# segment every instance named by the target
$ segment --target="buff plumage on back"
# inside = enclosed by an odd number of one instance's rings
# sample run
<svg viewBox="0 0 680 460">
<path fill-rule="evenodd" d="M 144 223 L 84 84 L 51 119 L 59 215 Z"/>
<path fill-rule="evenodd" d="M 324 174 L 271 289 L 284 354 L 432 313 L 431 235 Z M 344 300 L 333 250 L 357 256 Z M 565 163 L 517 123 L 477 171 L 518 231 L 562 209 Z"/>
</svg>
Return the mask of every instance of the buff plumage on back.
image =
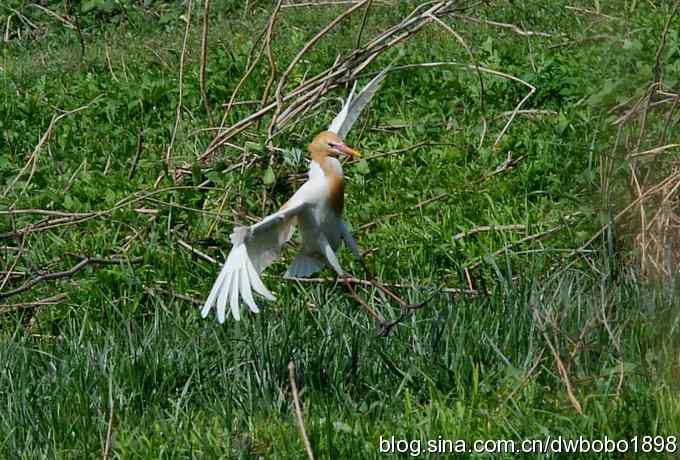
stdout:
<svg viewBox="0 0 680 460">
<path fill-rule="evenodd" d="M 368 104 L 384 79 L 389 68 L 387 68 L 382 71 L 368 83 L 358 95 L 354 96 L 356 88 L 356 80 L 341 110 L 336 116 L 329 126 L 328 130 L 337 134 L 340 138 L 344 139 L 363 110 Z"/>
</svg>

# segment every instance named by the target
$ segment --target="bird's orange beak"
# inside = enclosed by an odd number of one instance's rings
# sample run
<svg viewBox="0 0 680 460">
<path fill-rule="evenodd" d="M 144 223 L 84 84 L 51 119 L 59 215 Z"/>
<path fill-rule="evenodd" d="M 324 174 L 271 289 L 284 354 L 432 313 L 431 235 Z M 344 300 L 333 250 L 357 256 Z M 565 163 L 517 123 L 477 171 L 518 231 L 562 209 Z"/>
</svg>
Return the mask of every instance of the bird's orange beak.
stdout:
<svg viewBox="0 0 680 460">
<path fill-rule="evenodd" d="M 358 158 L 362 156 L 361 155 L 360 152 L 344 144 L 337 144 L 335 148 L 340 152 L 344 154 L 354 158 Z"/>
</svg>

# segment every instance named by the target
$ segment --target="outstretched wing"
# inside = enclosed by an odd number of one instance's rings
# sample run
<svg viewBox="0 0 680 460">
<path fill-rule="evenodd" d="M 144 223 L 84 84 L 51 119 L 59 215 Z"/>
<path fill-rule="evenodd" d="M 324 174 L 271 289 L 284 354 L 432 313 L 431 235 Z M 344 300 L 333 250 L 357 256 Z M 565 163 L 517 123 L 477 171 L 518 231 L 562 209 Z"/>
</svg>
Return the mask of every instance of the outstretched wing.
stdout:
<svg viewBox="0 0 680 460">
<path fill-rule="evenodd" d="M 282 246 L 291 238 L 297 216 L 305 210 L 308 205 L 305 201 L 292 200 L 283 209 L 267 217 L 260 222 L 250 227 L 237 227 L 230 236 L 233 246 L 203 307 L 201 314 L 205 318 L 215 304 L 216 306 L 218 323 L 223 323 L 227 317 L 226 304 L 229 299 L 230 311 L 236 320 L 240 320 L 240 310 L 239 305 L 241 297 L 253 313 L 260 312 L 252 294 L 253 290 L 269 300 L 274 301 L 276 297 L 264 286 L 258 274 L 279 256 Z"/>
<path fill-rule="evenodd" d="M 344 139 L 362 111 L 367 105 L 379 87 L 389 69 L 389 67 L 382 71 L 368 83 L 358 95 L 354 96 L 356 85 L 356 80 L 351 91 L 341 110 L 329 126 L 328 131 L 335 132 L 340 138 Z"/>
</svg>

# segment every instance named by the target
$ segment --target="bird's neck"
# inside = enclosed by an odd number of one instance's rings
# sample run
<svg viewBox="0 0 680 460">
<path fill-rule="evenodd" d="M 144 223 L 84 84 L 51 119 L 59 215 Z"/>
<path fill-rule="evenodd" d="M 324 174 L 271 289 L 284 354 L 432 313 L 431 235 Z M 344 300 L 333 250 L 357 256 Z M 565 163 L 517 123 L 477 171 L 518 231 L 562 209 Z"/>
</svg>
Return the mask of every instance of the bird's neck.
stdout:
<svg viewBox="0 0 680 460">
<path fill-rule="evenodd" d="M 330 207 L 339 215 L 341 215 L 344 207 L 344 177 L 341 163 L 335 158 L 326 156 L 322 158 L 315 159 L 312 155 L 312 159 L 318 163 L 328 183 L 329 194 L 328 199 Z"/>
</svg>

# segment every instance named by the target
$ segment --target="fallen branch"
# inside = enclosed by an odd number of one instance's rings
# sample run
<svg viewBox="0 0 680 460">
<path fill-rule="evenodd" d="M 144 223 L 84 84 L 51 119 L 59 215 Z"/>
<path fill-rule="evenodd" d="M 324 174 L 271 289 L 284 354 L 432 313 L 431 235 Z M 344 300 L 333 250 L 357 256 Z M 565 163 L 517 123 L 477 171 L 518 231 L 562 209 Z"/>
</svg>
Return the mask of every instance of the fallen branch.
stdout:
<svg viewBox="0 0 680 460">
<path fill-rule="evenodd" d="M 302 56 L 325 34 L 342 19 L 359 7 L 365 4 L 367 0 L 362 0 L 339 16 L 331 23 L 314 36 L 296 56 L 281 77 L 276 92 L 276 100 L 224 130 L 213 140 L 199 159 L 205 161 L 234 136 L 240 133 L 267 114 L 275 110 L 270 129 L 270 138 L 276 134 L 275 130 L 283 128 L 285 123 L 292 119 L 291 115 L 300 113 L 310 108 L 317 99 L 338 86 L 353 81 L 374 60 L 382 53 L 411 36 L 432 20 L 431 16 L 443 16 L 451 13 L 450 9 L 455 2 L 451 0 L 420 4 L 411 14 L 399 23 L 376 36 L 360 49 L 356 50 L 317 75 L 304 81 L 288 93 L 283 95 L 283 87 L 289 74 Z M 288 102 L 287 109 L 282 107 Z"/>
<path fill-rule="evenodd" d="M 89 265 L 95 264 L 100 265 L 122 264 L 129 263 L 129 264 L 138 263 L 143 261 L 143 257 L 138 257 L 131 259 L 108 259 L 93 257 L 77 256 L 80 260 L 76 265 L 69 269 L 64 271 L 48 273 L 37 276 L 28 281 L 21 286 L 15 289 L 6 292 L 0 293 L 0 299 L 8 298 L 26 291 L 38 284 L 45 281 L 71 277 L 82 270 Z"/>
<path fill-rule="evenodd" d="M 280 114 L 283 108 L 282 89 L 288 77 L 293 69 L 304 55 L 326 34 L 331 30 L 346 17 L 350 15 L 357 9 L 365 4 L 369 0 L 363 0 L 349 8 L 339 15 L 332 21 L 322 29 L 310 40 L 306 43 L 293 59 L 280 78 L 275 92 L 276 108 L 271 120 L 268 131 L 269 135 L 269 140 L 271 140 Z"/>
<path fill-rule="evenodd" d="M 531 36 L 550 37 L 553 35 L 549 33 L 541 32 L 527 31 L 522 29 L 518 26 L 514 24 L 498 22 L 479 18 L 472 17 L 464 15 L 460 15 L 456 14 L 454 17 L 465 20 L 480 23 L 486 24 L 494 26 L 508 29 L 517 34 L 523 36 Z"/>
</svg>

